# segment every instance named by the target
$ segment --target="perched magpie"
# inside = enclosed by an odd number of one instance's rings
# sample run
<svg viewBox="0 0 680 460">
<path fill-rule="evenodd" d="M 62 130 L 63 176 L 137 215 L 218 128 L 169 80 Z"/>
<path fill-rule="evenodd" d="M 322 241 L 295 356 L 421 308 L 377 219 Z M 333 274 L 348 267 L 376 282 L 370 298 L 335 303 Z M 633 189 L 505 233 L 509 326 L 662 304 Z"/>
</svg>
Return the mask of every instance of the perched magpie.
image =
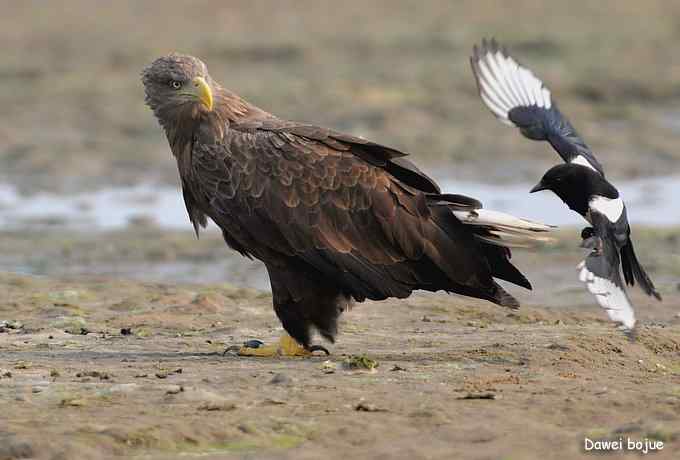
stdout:
<svg viewBox="0 0 680 460">
<path fill-rule="evenodd" d="M 522 134 L 529 139 L 549 142 L 566 163 L 551 168 L 531 191 L 551 190 L 573 210 L 582 215 L 591 225 L 582 231 L 582 246 L 592 251 L 578 267 L 580 279 L 612 319 L 630 330 L 635 326 L 635 315 L 621 278 L 621 266 L 626 284 L 633 286 L 637 282 L 645 293 L 661 300 L 660 296 L 635 254 L 625 205 L 616 188 L 605 179 L 604 170 L 584 141 L 552 100 L 550 91 L 530 70 L 520 65 L 493 39 L 482 41 L 481 47 L 475 46 L 471 60 L 472 69 L 482 101 L 500 121 L 507 125 L 519 128 Z"/>
</svg>

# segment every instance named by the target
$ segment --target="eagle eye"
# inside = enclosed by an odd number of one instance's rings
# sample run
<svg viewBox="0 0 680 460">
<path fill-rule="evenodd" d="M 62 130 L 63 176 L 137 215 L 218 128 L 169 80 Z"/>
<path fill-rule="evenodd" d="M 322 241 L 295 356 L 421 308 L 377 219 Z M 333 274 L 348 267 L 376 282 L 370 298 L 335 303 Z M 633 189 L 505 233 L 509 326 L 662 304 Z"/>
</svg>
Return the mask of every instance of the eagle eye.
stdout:
<svg viewBox="0 0 680 460">
<path fill-rule="evenodd" d="M 182 82 L 175 80 L 171 80 L 169 84 L 173 89 L 177 90 L 181 88 L 182 86 Z"/>
</svg>

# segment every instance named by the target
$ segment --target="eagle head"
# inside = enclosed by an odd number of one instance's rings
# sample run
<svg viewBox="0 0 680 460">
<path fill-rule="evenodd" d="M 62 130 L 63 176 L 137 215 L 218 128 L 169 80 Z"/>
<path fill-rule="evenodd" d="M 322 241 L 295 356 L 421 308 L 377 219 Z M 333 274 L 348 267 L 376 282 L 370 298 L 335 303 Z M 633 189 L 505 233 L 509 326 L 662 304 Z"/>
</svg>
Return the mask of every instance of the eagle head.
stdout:
<svg viewBox="0 0 680 460">
<path fill-rule="evenodd" d="M 180 123 L 185 116 L 194 119 L 213 110 L 213 94 L 215 85 L 208 73 L 206 65 L 200 60 L 192 56 L 177 54 L 172 54 L 158 58 L 142 71 L 142 80 L 145 91 L 145 102 L 151 108 L 162 125 L 167 129 L 169 125 Z"/>
</svg>

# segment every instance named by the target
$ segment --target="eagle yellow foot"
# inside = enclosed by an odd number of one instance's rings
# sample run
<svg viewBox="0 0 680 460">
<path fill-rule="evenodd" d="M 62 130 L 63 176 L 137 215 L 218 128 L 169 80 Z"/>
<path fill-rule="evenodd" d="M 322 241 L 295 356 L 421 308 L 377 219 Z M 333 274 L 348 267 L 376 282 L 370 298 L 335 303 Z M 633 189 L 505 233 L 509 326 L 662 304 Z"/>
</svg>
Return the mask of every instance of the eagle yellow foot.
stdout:
<svg viewBox="0 0 680 460">
<path fill-rule="evenodd" d="M 282 356 L 291 357 L 301 357 L 310 356 L 316 351 L 321 351 L 328 355 L 331 353 L 324 347 L 319 345 L 314 345 L 306 348 L 300 344 L 294 339 L 287 334 L 283 334 L 277 344 L 266 345 L 258 340 L 251 340 L 245 343 L 241 346 L 232 346 L 226 349 L 225 353 L 232 351 L 236 351 L 238 356 L 273 357 L 278 357 Z"/>
</svg>

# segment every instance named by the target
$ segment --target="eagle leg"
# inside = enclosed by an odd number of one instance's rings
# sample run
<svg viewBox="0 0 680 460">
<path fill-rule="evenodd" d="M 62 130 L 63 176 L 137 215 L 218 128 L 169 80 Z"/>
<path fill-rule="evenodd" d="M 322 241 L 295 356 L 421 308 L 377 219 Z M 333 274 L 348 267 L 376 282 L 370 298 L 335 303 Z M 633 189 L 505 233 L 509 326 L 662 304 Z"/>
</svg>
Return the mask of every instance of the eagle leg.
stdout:
<svg viewBox="0 0 680 460">
<path fill-rule="evenodd" d="M 320 345 L 313 345 L 307 348 L 300 344 L 288 334 L 284 333 L 279 340 L 278 343 L 267 345 L 258 340 L 251 340 L 245 343 L 241 346 L 232 346 L 226 349 L 225 353 L 232 351 L 237 351 L 237 355 L 242 356 L 269 357 L 296 357 L 298 356 L 303 357 L 312 356 L 314 352 L 321 351 L 328 355 L 331 353 L 324 347 Z"/>
</svg>

